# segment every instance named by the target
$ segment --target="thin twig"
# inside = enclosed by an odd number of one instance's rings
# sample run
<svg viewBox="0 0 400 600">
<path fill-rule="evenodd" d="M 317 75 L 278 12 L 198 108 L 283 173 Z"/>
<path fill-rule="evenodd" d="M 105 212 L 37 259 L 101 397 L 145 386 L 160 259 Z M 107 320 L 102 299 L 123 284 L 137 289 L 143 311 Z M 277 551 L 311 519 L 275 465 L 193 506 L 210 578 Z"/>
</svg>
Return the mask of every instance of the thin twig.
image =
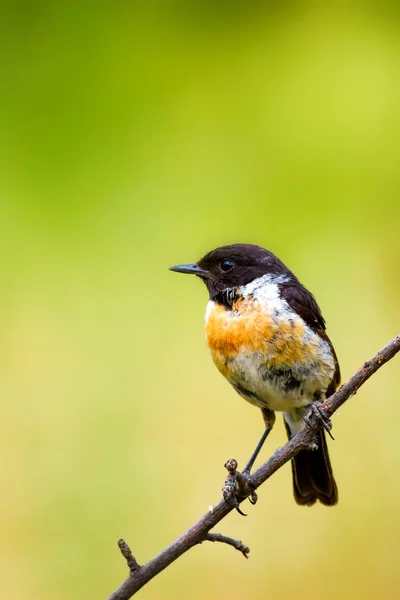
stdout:
<svg viewBox="0 0 400 600">
<path fill-rule="evenodd" d="M 125 582 L 110 596 L 109 600 L 128 600 L 149 581 L 192 547 L 202 542 L 213 528 L 228 514 L 233 510 L 234 506 L 226 504 L 225 500 L 221 500 L 213 507 L 190 528 L 159 554 L 144 565 L 130 573 Z M 247 496 L 251 494 L 253 489 L 256 489 L 299 452 L 312 442 L 313 437 L 320 425 L 315 415 L 311 412 L 309 416 L 309 426 L 304 428 L 281 448 L 277 449 L 270 459 L 257 469 L 249 480 L 252 489 L 248 489 Z M 323 406 L 330 416 L 347 400 L 356 393 L 361 386 L 381 367 L 400 351 L 400 335 L 398 335 L 359 369 Z"/>
<path fill-rule="evenodd" d="M 216 542 L 220 542 L 228 544 L 232 546 L 241 552 L 246 559 L 248 559 L 248 554 L 251 550 L 245 545 L 244 545 L 242 541 L 223 535 L 219 533 L 208 533 L 204 539 L 207 541 Z"/>
<path fill-rule="evenodd" d="M 121 539 L 118 540 L 118 545 L 121 553 L 126 560 L 131 573 L 138 570 L 140 567 L 132 553 L 128 545 L 125 541 L 125 540 L 121 538 Z"/>
</svg>

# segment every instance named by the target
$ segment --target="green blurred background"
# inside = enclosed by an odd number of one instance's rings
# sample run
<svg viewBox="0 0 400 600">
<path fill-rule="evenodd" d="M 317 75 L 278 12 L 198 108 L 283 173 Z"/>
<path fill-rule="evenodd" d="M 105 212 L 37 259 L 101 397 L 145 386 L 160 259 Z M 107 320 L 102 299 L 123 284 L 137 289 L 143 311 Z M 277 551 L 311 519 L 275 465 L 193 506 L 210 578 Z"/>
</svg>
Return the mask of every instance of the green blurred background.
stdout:
<svg viewBox="0 0 400 600">
<path fill-rule="evenodd" d="M 225 473 L 222 463 L 233 454 L 243 465 L 263 429 L 260 413 L 239 398 L 212 365 L 204 343 L 203 320 L 207 293 L 200 281 L 167 272 L 168 265 L 195 260 L 216 245 L 240 241 L 260 244 L 276 252 L 318 297 L 346 379 L 359 365 L 399 331 L 399 242 L 400 22 L 394 3 L 362 2 L 332 6 L 316 3 L 176 2 L 119 3 L 14 3 L 1 7 L 0 191 L 1 195 L 1 424 L 1 585 L 3 598 L 39 600 L 107 597 L 127 576 L 115 542 L 125 536 L 142 564 L 162 549 L 218 500 Z M 341 501 L 336 509 L 297 507 L 292 496 L 289 464 L 260 490 L 260 500 L 246 519 L 232 513 L 217 530 L 243 540 L 252 548 L 249 562 L 225 545 L 206 545 L 193 549 L 141 591 L 142 599 L 276 599 L 397 598 L 400 579 L 398 561 L 400 452 L 397 421 L 399 358 L 383 368 L 334 418 L 335 443 L 329 444 Z M 261 457 L 265 458 L 286 439 L 280 420 Z"/>
</svg>

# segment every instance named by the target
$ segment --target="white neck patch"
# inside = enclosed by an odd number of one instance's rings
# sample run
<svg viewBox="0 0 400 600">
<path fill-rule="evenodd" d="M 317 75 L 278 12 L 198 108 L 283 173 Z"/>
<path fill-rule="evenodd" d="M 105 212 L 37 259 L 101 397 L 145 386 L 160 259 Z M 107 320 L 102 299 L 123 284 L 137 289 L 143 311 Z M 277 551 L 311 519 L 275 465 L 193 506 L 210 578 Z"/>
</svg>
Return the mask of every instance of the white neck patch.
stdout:
<svg viewBox="0 0 400 600">
<path fill-rule="evenodd" d="M 245 299 L 252 297 L 255 302 L 266 308 L 269 312 L 280 311 L 282 317 L 291 318 L 296 317 L 298 318 L 297 314 L 293 312 L 286 301 L 280 297 L 279 288 L 279 284 L 289 282 L 291 277 L 284 275 L 266 274 L 258 278 L 243 286 L 239 286 L 237 289 L 240 295 Z M 207 303 L 206 316 L 206 323 L 209 317 L 215 306 L 215 302 L 211 300 Z M 229 313 L 231 318 L 236 318 L 238 314 L 234 311 Z"/>
<path fill-rule="evenodd" d="M 266 274 L 239 288 L 238 289 L 241 295 L 245 298 L 252 295 L 254 299 L 263 303 L 269 303 L 275 300 L 280 299 L 279 294 L 279 289 L 278 284 L 289 282 L 289 277 L 285 275 L 280 275 Z"/>
</svg>

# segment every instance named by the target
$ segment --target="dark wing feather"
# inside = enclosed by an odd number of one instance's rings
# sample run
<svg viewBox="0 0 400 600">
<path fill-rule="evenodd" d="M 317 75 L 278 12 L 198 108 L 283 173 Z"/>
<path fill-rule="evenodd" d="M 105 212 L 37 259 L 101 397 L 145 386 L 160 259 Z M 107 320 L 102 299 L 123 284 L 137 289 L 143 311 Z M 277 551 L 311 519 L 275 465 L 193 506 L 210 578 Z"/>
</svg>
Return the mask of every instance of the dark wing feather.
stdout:
<svg viewBox="0 0 400 600">
<path fill-rule="evenodd" d="M 313 295 L 299 282 L 293 282 L 290 284 L 282 284 L 281 289 L 282 296 L 293 310 L 315 331 L 325 330 L 326 327 L 325 322 L 320 309 Z"/>
<path fill-rule="evenodd" d="M 313 331 L 317 332 L 320 336 L 328 342 L 331 348 L 333 354 L 335 365 L 335 372 L 331 383 L 328 388 L 327 393 L 328 397 L 333 394 L 340 382 L 340 370 L 336 354 L 332 344 L 325 331 L 326 327 L 325 322 L 320 309 L 312 293 L 307 290 L 299 281 L 291 281 L 288 283 L 281 284 L 281 295 L 287 302 L 293 311 L 297 313 Z"/>
</svg>

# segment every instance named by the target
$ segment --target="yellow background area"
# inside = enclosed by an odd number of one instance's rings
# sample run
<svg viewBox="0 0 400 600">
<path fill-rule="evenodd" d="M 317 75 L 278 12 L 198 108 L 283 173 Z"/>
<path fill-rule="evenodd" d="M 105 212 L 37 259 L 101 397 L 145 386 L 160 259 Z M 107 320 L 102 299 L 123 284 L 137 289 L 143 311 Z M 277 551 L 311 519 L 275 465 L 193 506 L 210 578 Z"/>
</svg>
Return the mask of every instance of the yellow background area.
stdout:
<svg viewBox="0 0 400 600">
<path fill-rule="evenodd" d="M 335 7 L 311 1 L 286 3 L 174 1 L 167 2 L 11 3 L 2 9 L 0 44 L 2 60 L 0 107 L 1 289 L 0 310 L 1 596 L 11 600 L 105 599 L 128 574 L 115 542 L 123 535 L 142 564 L 164 548 L 220 498 L 225 461 L 233 455 L 243 467 L 264 428 L 260 412 L 239 397 L 213 366 L 204 343 L 203 321 L 207 294 L 202 281 L 168 272 L 168 265 L 196 260 L 213 247 L 234 242 L 253 242 L 274 251 L 318 298 L 340 361 L 344 380 L 399 331 L 399 258 L 400 16 L 394 4 L 373 2 L 337 3 Z M 396 599 L 399 591 L 399 365 L 399 356 L 381 370 L 334 416 L 334 441 L 329 445 L 340 498 L 338 507 L 297 507 L 292 496 L 290 466 L 283 467 L 260 491 L 258 505 L 245 507 L 247 519 L 232 512 L 217 530 L 242 540 L 251 548 L 249 561 L 223 544 L 203 544 L 186 554 L 140 592 L 142 600 L 265 600 Z M 280 416 L 261 456 L 265 459 L 286 440 Z"/>
</svg>

